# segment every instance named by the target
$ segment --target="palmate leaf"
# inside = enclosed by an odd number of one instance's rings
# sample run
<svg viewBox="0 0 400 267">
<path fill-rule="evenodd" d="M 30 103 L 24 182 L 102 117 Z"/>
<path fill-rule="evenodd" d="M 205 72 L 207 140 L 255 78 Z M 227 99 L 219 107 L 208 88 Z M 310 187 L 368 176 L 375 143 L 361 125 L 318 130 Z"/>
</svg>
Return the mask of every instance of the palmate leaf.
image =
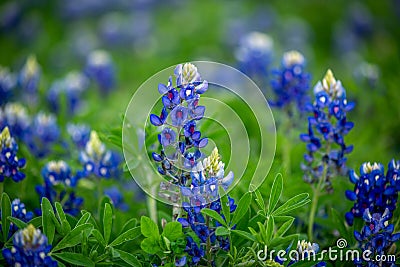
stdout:
<svg viewBox="0 0 400 267">
<path fill-rule="evenodd" d="M 279 207 L 274 211 L 272 213 L 273 216 L 278 216 L 285 215 L 291 211 L 295 209 L 299 208 L 307 204 L 312 201 L 309 198 L 309 194 L 307 193 L 302 193 L 293 197 L 287 201 L 281 206 Z"/>
<path fill-rule="evenodd" d="M 156 223 L 152 221 L 149 217 L 143 216 L 141 218 L 141 232 L 143 236 L 148 237 L 152 237 L 157 238 L 160 236 L 158 227 Z"/>
<path fill-rule="evenodd" d="M 86 232 L 86 236 L 90 236 L 89 235 L 93 229 L 93 225 L 91 224 L 84 224 L 76 227 L 62 239 L 58 243 L 52 250 L 52 252 L 58 251 L 64 249 L 64 248 L 73 247 L 81 243 L 82 239 L 83 232 Z"/>
<path fill-rule="evenodd" d="M 124 243 L 135 239 L 140 236 L 141 232 L 141 231 L 140 227 L 136 227 L 131 229 L 130 229 L 118 236 L 115 240 L 110 243 L 110 246 L 117 246 Z M 181 233 L 182 235 L 182 231 L 181 229 Z"/>
<path fill-rule="evenodd" d="M 170 222 L 166 224 L 163 230 L 163 236 L 164 236 L 169 239 L 168 240 L 172 242 L 176 240 L 181 237 L 182 237 L 183 234 L 182 229 L 182 224 L 178 222 Z"/>
</svg>

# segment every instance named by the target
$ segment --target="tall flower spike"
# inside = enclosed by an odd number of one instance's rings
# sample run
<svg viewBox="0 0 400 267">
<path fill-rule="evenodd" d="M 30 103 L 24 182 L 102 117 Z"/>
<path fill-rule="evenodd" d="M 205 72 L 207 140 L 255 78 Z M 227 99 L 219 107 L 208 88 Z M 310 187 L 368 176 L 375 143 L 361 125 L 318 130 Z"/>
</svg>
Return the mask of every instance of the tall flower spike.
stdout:
<svg viewBox="0 0 400 267">
<path fill-rule="evenodd" d="M 53 260 L 48 254 L 50 253 L 51 247 L 48 243 L 47 237 L 41 233 L 41 231 L 30 224 L 24 229 L 19 231 L 14 235 L 13 240 L 13 246 L 10 248 L 4 248 L 2 252 L 4 258 L 9 266 L 16 266 L 33 267 L 37 266 L 52 267 L 58 266 L 57 261 Z"/>
<path fill-rule="evenodd" d="M 349 190 L 346 191 L 346 198 L 355 202 L 350 211 L 346 213 L 346 220 L 349 225 L 353 225 L 354 218 L 361 218 L 364 214 L 367 208 L 372 214 L 377 213 L 383 214 L 387 209 L 388 213 L 388 218 L 391 218 L 394 211 L 397 205 L 398 193 L 400 189 L 400 182 L 398 179 L 400 172 L 400 161 L 392 160 L 388 165 L 388 169 L 385 175 L 383 164 L 377 163 L 365 163 L 360 166 L 360 176 L 357 175 L 353 169 L 349 173 L 350 181 L 355 185 L 353 191 Z"/>
<path fill-rule="evenodd" d="M 105 146 L 101 141 L 96 131 L 91 131 L 90 138 L 86 145 L 84 150 L 80 154 L 80 160 L 84 167 L 83 174 L 84 176 L 88 176 L 93 175 L 97 177 L 110 178 L 118 178 L 121 172 L 120 168 L 120 164 L 122 160 L 119 154 L 110 150 L 107 150 Z"/>
<path fill-rule="evenodd" d="M 283 55 L 281 68 L 273 72 L 276 76 L 272 79 L 271 84 L 275 98 L 274 100 L 270 101 L 273 106 L 287 110 L 290 116 L 294 113 L 304 113 L 306 110 L 306 105 L 309 104 L 310 100 L 308 96 L 308 92 L 310 87 L 310 74 L 305 71 L 305 60 L 303 55 L 297 51 L 288 51 Z M 291 105 L 296 104 L 296 109 Z"/>
<path fill-rule="evenodd" d="M 79 176 L 73 176 L 71 170 L 69 166 L 66 162 L 62 161 L 50 161 L 42 170 L 42 176 L 44 180 L 44 184 L 36 186 L 36 190 L 39 195 L 41 200 L 44 196 L 49 199 L 51 203 L 58 202 L 63 202 L 63 208 L 65 212 L 75 216 L 80 213 L 80 208 L 83 202 L 83 198 L 76 196 L 75 191 L 76 186 Z"/>
<path fill-rule="evenodd" d="M 8 127 L 5 127 L 0 134 L 0 182 L 3 182 L 5 178 L 12 178 L 14 182 L 19 182 L 25 178 L 25 174 L 21 172 L 21 168 L 25 167 L 26 162 L 25 159 L 18 159 L 17 154 L 18 150 L 18 146 L 14 139 L 10 134 Z"/>
<path fill-rule="evenodd" d="M 349 146 L 345 144 L 344 138 L 353 127 L 353 123 L 347 121 L 347 112 L 354 108 L 354 103 L 347 102 L 346 92 L 340 81 L 335 80 L 332 72 L 328 70 L 322 82 L 318 82 L 314 89 L 314 93 L 315 99 L 313 104 L 309 105 L 308 109 L 313 112 L 313 116 L 308 118 L 308 133 L 300 135 L 300 139 L 307 144 L 307 148 L 308 152 L 304 155 L 304 163 L 301 165 L 304 172 L 304 180 L 310 183 L 317 183 L 323 178 L 322 185 L 329 193 L 332 189 L 330 179 L 336 174 L 345 175 L 347 172 L 345 155 L 349 153 L 353 150 L 353 146 Z"/>
</svg>

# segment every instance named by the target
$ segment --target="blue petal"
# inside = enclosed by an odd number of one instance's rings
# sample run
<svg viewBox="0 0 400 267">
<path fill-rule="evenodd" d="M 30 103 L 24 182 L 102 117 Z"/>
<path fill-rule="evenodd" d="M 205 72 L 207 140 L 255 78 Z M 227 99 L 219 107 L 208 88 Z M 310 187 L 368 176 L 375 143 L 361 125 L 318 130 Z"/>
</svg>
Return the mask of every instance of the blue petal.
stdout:
<svg viewBox="0 0 400 267">
<path fill-rule="evenodd" d="M 150 121 L 153 125 L 157 126 L 161 126 L 163 123 L 161 119 L 156 115 L 155 114 L 151 114 L 150 117 Z"/>
<path fill-rule="evenodd" d="M 158 85 L 158 89 L 159 93 L 163 95 L 167 93 L 169 90 L 167 86 L 161 83 Z"/>
</svg>

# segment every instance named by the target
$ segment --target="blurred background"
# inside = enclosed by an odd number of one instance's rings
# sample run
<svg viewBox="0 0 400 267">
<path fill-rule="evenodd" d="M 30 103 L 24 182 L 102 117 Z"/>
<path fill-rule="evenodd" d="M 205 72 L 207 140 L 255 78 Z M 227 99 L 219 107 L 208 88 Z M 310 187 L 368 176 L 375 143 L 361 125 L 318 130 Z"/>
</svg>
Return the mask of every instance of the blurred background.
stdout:
<svg viewBox="0 0 400 267">
<path fill-rule="evenodd" d="M 269 72 L 279 67 L 283 52 L 296 49 L 304 55 L 313 85 L 322 78 L 329 67 L 347 90 L 348 99 L 356 102 L 356 108 L 347 116 L 356 124 L 346 142 L 354 145 L 354 151 L 348 158 L 348 168 L 356 168 L 366 161 L 377 161 L 386 164 L 393 158 L 399 159 L 400 143 L 400 54 L 400 0 L 374 1 L 350 1 L 344 0 L 332 2 L 318 0 L 276 1 L 193 1 L 118 0 L 112 1 L 88 0 L 52 1 L 40 0 L 2 1 L 0 5 L 0 63 L 3 72 L 16 73 L 25 66 L 28 57 L 35 56 L 41 73 L 35 104 L 27 104 L 28 111 L 33 114 L 40 111 L 55 112 L 54 103 L 51 92 L 56 91 L 54 82 L 65 77 L 68 73 L 81 72 L 88 69 L 88 65 L 109 60 L 115 74 L 109 86 L 100 86 L 100 90 L 92 86 L 79 96 L 82 103 L 73 115 L 57 114 L 59 123 L 65 126 L 67 122 L 84 123 L 101 133 L 103 138 L 114 129 L 121 127 L 123 114 L 131 96 L 144 81 L 160 70 L 179 63 L 197 60 L 209 60 L 223 63 L 240 68 L 243 57 L 242 49 L 246 44 L 249 34 L 256 32 L 267 35 L 261 42 L 269 51 L 264 67 Z M 280 110 L 272 110 L 277 119 L 278 142 L 276 158 L 269 176 L 273 177 L 278 172 L 282 172 L 285 183 L 285 197 L 291 196 L 296 192 L 310 191 L 309 186 L 302 182 L 300 165 L 306 145 L 298 140 L 298 134 L 307 130 L 307 120 L 300 122 L 290 134 L 290 166 L 282 167 L 282 145 L 286 140 L 279 127 Z M 132 186 L 123 194 L 130 210 L 121 215 L 127 218 L 146 213 L 143 194 L 129 177 L 129 173 L 125 173 L 125 182 Z M 46 161 L 38 159 L 36 166 L 31 164 L 29 174 L 34 177 L 10 186 L 9 192 L 12 196 L 35 200 L 26 204 L 31 210 L 38 205 L 38 199 L 23 191 L 20 196 L 17 189 L 21 185 L 28 189 L 40 180 L 40 170 Z M 345 190 L 353 187 L 346 176 L 333 181 L 335 190 L 332 195 L 322 200 L 327 206 L 333 205 L 344 214 L 351 206 L 350 202 L 342 201 Z M 255 80 L 261 88 L 268 92 L 269 83 Z M 263 189 L 268 194 L 272 177 L 263 185 Z M 169 214 L 168 207 L 160 205 L 160 211 Z M 118 146 L 109 141 L 109 147 L 119 150 Z M 81 194 L 90 196 L 84 185 Z M 104 181 L 108 185 L 112 185 L 113 181 Z"/>
</svg>

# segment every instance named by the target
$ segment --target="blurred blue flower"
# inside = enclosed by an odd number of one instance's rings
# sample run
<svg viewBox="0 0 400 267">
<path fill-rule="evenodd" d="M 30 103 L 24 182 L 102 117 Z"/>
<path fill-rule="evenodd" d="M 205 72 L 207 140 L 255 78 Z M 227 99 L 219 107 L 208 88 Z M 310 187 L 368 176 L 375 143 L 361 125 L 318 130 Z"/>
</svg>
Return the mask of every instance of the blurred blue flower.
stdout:
<svg viewBox="0 0 400 267">
<path fill-rule="evenodd" d="M 105 51 L 99 50 L 95 50 L 89 54 L 86 62 L 85 71 L 86 75 L 96 83 L 103 94 L 109 93 L 115 86 L 115 82 L 116 76 L 113 62 L 111 56 Z"/>
<path fill-rule="evenodd" d="M 9 129 L 12 136 L 17 138 L 21 140 L 26 132 L 27 132 L 30 124 L 30 118 L 25 107 L 19 103 L 8 103 L 2 108 L 0 108 L 0 130 L 7 126 Z"/>
<path fill-rule="evenodd" d="M 42 170 L 42 176 L 44 180 L 44 185 L 36 185 L 36 190 L 39 195 L 41 200 L 44 196 L 49 199 L 51 203 L 59 202 L 62 203 L 65 212 L 74 216 L 79 214 L 81 205 L 83 204 L 83 198 L 77 197 L 74 191 L 76 187 L 78 180 L 81 178 L 79 174 L 73 176 L 70 168 L 68 164 L 64 161 L 49 161 Z"/>
<path fill-rule="evenodd" d="M 112 151 L 106 149 L 105 145 L 101 142 L 96 131 L 91 131 L 90 138 L 86 144 L 85 149 L 81 151 L 80 156 L 80 161 L 84 168 L 83 173 L 84 176 L 88 176 L 93 175 L 97 177 L 110 178 L 118 178 L 121 173 L 120 165 L 122 161 L 122 159 L 120 155 Z"/>
<path fill-rule="evenodd" d="M 129 210 L 129 206 L 125 203 L 124 204 L 123 195 L 119 189 L 115 186 L 114 186 L 104 190 L 104 194 L 110 198 L 112 202 L 113 206 L 122 211 L 127 211 Z"/>
<path fill-rule="evenodd" d="M 90 134 L 91 130 L 90 127 L 84 124 L 76 124 L 68 123 L 67 126 L 67 131 L 71 138 L 74 144 L 80 149 L 84 149 L 86 145 L 90 138 Z"/>
<path fill-rule="evenodd" d="M 272 105 L 287 110 L 291 116 L 296 110 L 290 109 L 290 104 L 295 103 L 299 113 L 302 113 L 306 111 L 306 106 L 310 101 L 308 94 L 310 86 L 310 74 L 305 71 L 305 60 L 302 54 L 297 51 L 290 51 L 283 54 L 282 65 L 280 69 L 273 72 L 276 77 L 272 79 L 271 84 L 275 98 L 276 99 L 270 101 Z"/>
<path fill-rule="evenodd" d="M 56 81 L 52 84 L 47 94 L 47 99 L 53 112 L 58 113 L 62 112 L 61 108 L 65 105 L 65 112 L 69 115 L 75 114 L 80 108 L 82 103 L 81 99 L 82 95 L 87 89 L 89 85 L 89 81 L 86 76 L 78 72 L 70 72 L 64 79 Z M 62 103 L 63 100 L 66 103 Z"/>
<path fill-rule="evenodd" d="M 14 96 L 14 92 L 16 84 L 17 83 L 15 75 L 8 70 L 8 69 L 1 66 L 0 67 L 0 106 L 4 105 L 6 103 Z"/>
<path fill-rule="evenodd" d="M 46 114 L 40 111 L 34 118 L 31 124 L 28 129 L 28 134 L 24 134 L 24 140 L 26 144 L 29 148 L 32 154 L 40 158 L 44 157 L 50 153 L 54 144 L 59 140 L 60 136 L 60 129 L 57 124 L 56 117 L 51 114 Z"/>
<path fill-rule="evenodd" d="M 300 135 L 300 139 L 307 144 L 307 148 L 308 152 L 304 155 L 304 162 L 301 166 L 304 173 L 304 180 L 309 183 L 317 183 L 323 178 L 322 186 L 329 192 L 333 191 L 332 190 L 330 178 L 337 174 L 346 175 L 347 171 L 345 155 L 349 153 L 353 150 L 353 146 L 346 145 L 344 141 L 344 137 L 355 125 L 351 122 L 347 122 L 346 113 L 354 108 L 354 103 L 347 101 L 346 92 L 340 81 L 336 81 L 332 72 L 328 70 L 322 82 L 318 82 L 314 89 L 315 102 L 306 108 L 313 112 L 313 116 L 308 118 L 308 133 Z"/>
<path fill-rule="evenodd" d="M 346 213 L 346 220 L 349 225 L 352 225 L 355 217 L 361 218 L 364 214 L 367 208 L 371 213 L 378 213 L 383 214 L 386 210 L 390 211 L 387 215 L 390 220 L 392 214 L 396 208 L 398 196 L 398 192 L 400 189 L 400 182 L 398 178 L 400 174 L 400 161 L 392 160 L 388 165 L 386 176 L 384 172 L 384 166 L 379 163 L 364 163 L 360 168 L 360 177 L 352 169 L 349 173 L 350 181 L 355 184 L 354 191 L 346 190 L 346 197 L 350 200 L 355 202 L 351 210 Z"/>
<path fill-rule="evenodd" d="M 53 267 L 58 266 L 58 262 L 54 260 L 48 255 L 51 249 L 51 245 L 48 244 L 47 238 L 41 231 L 30 224 L 24 229 L 19 231 L 14 235 L 13 240 L 13 246 L 10 248 L 4 248 L 2 252 L 3 256 L 9 266 L 37 267 L 36 266 Z"/>
<path fill-rule="evenodd" d="M 256 81 L 261 83 L 261 85 L 264 84 L 269 71 L 269 66 L 272 61 L 273 53 L 273 42 L 272 38 L 268 35 L 260 32 L 250 32 L 241 38 L 240 45 L 235 54 L 236 58 L 239 63 L 239 69 L 247 75 Z"/>
<path fill-rule="evenodd" d="M 26 161 L 25 159 L 18 159 L 17 154 L 18 150 L 18 146 L 14 139 L 10 134 L 8 127 L 6 126 L 0 134 L 0 182 L 3 182 L 5 178 L 12 178 L 16 182 L 20 182 L 25 178 L 25 174 L 21 172 L 21 168 L 25 167 Z"/>
<path fill-rule="evenodd" d="M 41 73 L 41 69 L 37 61 L 35 56 L 32 55 L 27 58 L 25 65 L 22 68 L 18 76 L 18 83 L 19 87 L 23 90 L 23 94 L 27 102 L 31 104 L 36 102 L 38 92 Z"/>
</svg>

